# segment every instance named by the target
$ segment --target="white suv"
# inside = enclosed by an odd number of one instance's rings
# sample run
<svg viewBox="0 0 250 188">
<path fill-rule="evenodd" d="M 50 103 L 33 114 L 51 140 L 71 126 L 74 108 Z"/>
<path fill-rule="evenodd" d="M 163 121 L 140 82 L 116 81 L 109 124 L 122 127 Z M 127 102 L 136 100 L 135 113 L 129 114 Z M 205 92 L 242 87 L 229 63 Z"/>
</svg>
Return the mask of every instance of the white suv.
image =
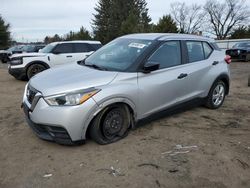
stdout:
<svg viewBox="0 0 250 188">
<path fill-rule="evenodd" d="M 28 53 L 18 54 L 11 56 L 10 61 L 9 69 L 9 73 L 17 79 L 23 80 L 25 79 L 29 79 L 34 76 L 34 75 L 47 69 L 53 67 L 78 61 L 85 59 L 89 55 L 98 49 L 103 45 L 98 41 L 66 41 L 62 42 L 56 42 L 49 44 L 44 48 L 39 51 L 39 53 Z"/>
</svg>

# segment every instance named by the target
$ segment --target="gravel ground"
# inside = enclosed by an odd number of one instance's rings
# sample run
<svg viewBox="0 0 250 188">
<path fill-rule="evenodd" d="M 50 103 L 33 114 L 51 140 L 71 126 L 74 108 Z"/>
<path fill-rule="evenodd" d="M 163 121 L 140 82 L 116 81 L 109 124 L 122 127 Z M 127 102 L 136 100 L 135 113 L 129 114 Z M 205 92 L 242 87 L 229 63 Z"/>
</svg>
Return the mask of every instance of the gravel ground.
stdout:
<svg viewBox="0 0 250 188">
<path fill-rule="evenodd" d="M 167 114 L 152 121 L 146 121 L 124 139 L 116 143 L 104 146 L 100 146 L 89 140 L 84 145 L 72 147 L 63 146 L 41 140 L 35 136 L 25 122 L 23 113 L 20 108 L 23 91 L 26 82 L 16 80 L 8 74 L 6 65 L 0 63 L 0 98 L 0 144 L 0 188 L 59 187 L 100 187 L 104 188 L 121 187 L 210 187 L 217 188 L 230 187 L 234 188 L 245 187 L 250 188 L 250 87 L 247 87 L 247 80 L 250 73 L 250 63 L 231 63 L 232 78 L 231 91 L 223 106 L 217 110 L 210 110 L 203 107 L 194 107 L 171 115 Z"/>
</svg>

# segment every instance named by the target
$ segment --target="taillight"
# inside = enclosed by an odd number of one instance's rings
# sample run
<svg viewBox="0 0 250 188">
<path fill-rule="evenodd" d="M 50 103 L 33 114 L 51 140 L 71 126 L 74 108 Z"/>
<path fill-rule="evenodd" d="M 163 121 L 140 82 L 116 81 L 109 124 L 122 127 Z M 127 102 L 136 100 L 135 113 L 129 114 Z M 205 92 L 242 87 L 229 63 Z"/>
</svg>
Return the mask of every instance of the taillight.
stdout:
<svg viewBox="0 0 250 188">
<path fill-rule="evenodd" d="M 226 56 L 224 59 L 227 64 L 230 64 L 231 62 L 231 56 L 227 55 Z"/>
</svg>

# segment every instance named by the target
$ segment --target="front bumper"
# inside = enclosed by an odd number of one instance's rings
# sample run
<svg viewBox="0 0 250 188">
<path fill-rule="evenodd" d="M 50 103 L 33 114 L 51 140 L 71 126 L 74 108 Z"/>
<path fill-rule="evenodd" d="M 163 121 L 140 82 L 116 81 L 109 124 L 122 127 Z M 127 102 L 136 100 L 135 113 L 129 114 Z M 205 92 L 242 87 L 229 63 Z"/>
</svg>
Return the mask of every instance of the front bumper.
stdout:
<svg viewBox="0 0 250 188">
<path fill-rule="evenodd" d="M 38 137 L 44 140 L 50 141 L 54 141 L 57 143 L 65 145 L 73 145 L 74 143 L 71 139 L 68 133 L 64 128 L 60 127 L 46 125 L 38 124 L 34 123 L 29 117 L 29 109 L 26 104 L 22 104 L 23 110 L 26 116 L 25 117 L 28 124 Z"/>
<path fill-rule="evenodd" d="M 16 78 L 17 79 L 21 80 L 26 79 L 27 75 L 26 77 L 26 68 L 13 68 L 13 67 L 9 65 L 8 70 L 9 74 Z"/>
<path fill-rule="evenodd" d="M 29 125 L 39 138 L 50 141 L 53 141 L 60 144 L 69 145 L 83 143 L 86 138 L 85 135 L 89 123 L 93 117 L 93 111 L 97 109 L 98 107 L 95 101 L 91 98 L 81 105 L 75 106 L 70 106 L 66 107 L 62 106 L 61 107 L 49 106 L 42 97 L 38 100 L 33 110 L 32 111 L 32 106 L 24 94 L 23 105 L 22 103 L 23 110 L 25 114 L 26 120 Z"/>
</svg>

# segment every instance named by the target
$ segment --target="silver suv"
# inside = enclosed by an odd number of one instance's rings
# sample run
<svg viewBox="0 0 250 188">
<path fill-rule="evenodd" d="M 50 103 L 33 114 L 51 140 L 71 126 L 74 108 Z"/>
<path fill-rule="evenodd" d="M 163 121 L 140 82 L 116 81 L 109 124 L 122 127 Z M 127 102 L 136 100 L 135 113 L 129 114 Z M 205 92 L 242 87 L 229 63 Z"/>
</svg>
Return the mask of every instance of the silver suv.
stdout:
<svg viewBox="0 0 250 188">
<path fill-rule="evenodd" d="M 114 142 L 126 136 L 129 129 L 134 127 L 139 120 L 163 110 L 194 99 L 203 99 L 206 106 L 211 109 L 217 109 L 222 105 L 225 97 L 229 92 L 229 69 L 230 57 L 226 57 L 210 39 L 191 35 L 171 34 L 133 34 L 118 38 L 109 43 L 81 62 L 46 71 L 33 77 L 26 86 L 23 98 L 23 107 L 27 121 L 30 126 L 40 138 L 63 144 L 74 144 L 85 140 L 87 135 L 100 144 L 106 144 Z"/>
</svg>

